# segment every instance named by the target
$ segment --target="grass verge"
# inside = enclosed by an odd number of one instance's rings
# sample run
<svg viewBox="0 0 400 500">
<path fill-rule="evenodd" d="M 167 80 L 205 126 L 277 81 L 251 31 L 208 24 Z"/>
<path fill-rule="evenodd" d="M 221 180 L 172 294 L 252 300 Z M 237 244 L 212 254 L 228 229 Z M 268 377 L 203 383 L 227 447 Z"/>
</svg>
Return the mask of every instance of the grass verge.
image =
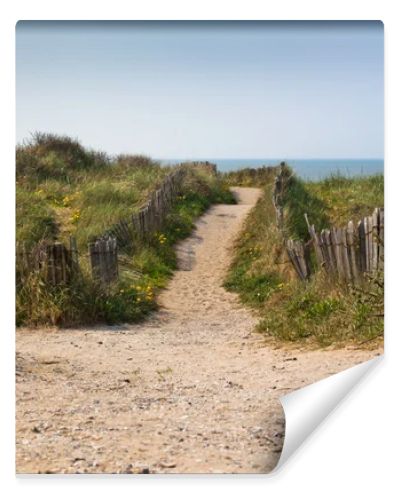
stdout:
<svg viewBox="0 0 400 500">
<path fill-rule="evenodd" d="M 360 287 L 342 286 L 322 273 L 316 273 L 308 283 L 298 281 L 283 249 L 282 237 L 275 225 L 275 212 L 272 200 L 273 181 L 263 187 L 264 194 L 250 214 L 236 243 L 234 259 L 225 281 L 226 288 L 239 294 L 241 301 L 256 310 L 260 318 L 257 329 L 270 339 L 280 342 L 291 342 L 313 346 L 342 346 L 352 343 L 374 348 L 380 341 L 383 330 L 383 275 L 368 280 Z M 348 221 L 352 217 L 359 217 L 370 214 L 374 206 L 383 206 L 383 177 L 379 176 L 351 179 L 335 176 L 317 183 L 306 183 L 294 177 L 284 198 L 285 231 L 292 237 L 308 239 L 307 228 L 304 221 L 304 212 L 308 213 L 311 221 L 320 229 Z"/>
</svg>

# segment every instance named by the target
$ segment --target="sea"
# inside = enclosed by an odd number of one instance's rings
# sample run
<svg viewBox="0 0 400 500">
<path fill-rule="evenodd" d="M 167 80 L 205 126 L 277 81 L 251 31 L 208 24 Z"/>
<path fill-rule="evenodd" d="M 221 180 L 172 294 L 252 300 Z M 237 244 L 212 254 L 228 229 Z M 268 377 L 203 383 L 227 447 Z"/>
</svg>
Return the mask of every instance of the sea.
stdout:
<svg viewBox="0 0 400 500">
<path fill-rule="evenodd" d="M 219 159 L 207 158 L 201 159 L 197 158 L 195 159 L 177 159 L 161 160 L 161 164 L 170 164 L 179 163 L 185 161 L 208 161 L 216 164 L 219 171 L 224 172 L 234 171 L 249 167 L 254 168 L 266 166 L 276 165 L 284 161 L 293 168 L 298 176 L 306 180 L 318 181 L 335 174 L 340 174 L 347 177 L 366 176 L 374 174 L 383 174 L 384 170 L 384 159 L 281 159 L 272 158 L 268 159 Z"/>
</svg>

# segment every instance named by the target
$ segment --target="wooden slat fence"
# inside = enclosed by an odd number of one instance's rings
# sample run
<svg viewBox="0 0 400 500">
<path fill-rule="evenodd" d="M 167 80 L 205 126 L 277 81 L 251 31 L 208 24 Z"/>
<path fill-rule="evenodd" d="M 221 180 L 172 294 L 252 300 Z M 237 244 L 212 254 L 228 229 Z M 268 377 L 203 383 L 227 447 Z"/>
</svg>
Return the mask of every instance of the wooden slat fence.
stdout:
<svg viewBox="0 0 400 500">
<path fill-rule="evenodd" d="M 42 242 L 35 247 L 28 251 L 23 243 L 17 245 L 17 277 L 20 282 L 24 281 L 33 272 L 40 273 L 43 279 L 51 285 L 60 285 L 70 283 L 72 279 L 80 274 L 80 270 L 76 242 L 75 238 L 71 237 L 69 248 L 60 242 L 52 243 Z M 103 284 L 109 284 L 118 278 L 118 260 L 117 243 L 116 239 L 110 237 L 88 244 L 88 254 L 93 278 Z"/>
<path fill-rule="evenodd" d="M 160 188 L 154 192 L 146 203 L 139 211 L 134 213 L 128 218 L 120 221 L 107 230 L 100 238 L 109 237 L 115 237 L 120 248 L 131 248 L 137 240 L 144 241 L 150 233 L 160 229 L 165 218 L 171 207 L 173 200 L 179 192 L 179 188 L 183 177 L 183 171 L 179 170 L 166 178 Z"/>
<path fill-rule="evenodd" d="M 306 244 L 301 241 L 289 240 L 286 241 L 286 250 L 290 260 L 297 274 L 302 281 L 308 279 L 311 273 L 310 270 L 310 265 L 309 250 Z"/>
<path fill-rule="evenodd" d="M 79 267 L 76 251 L 76 241 L 71 237 L 70 248 L 68 248 L 63 244 L 58 242 L 54 243 L 42 242 L 30 250 L 27 250 L 24 243 L 17 244 L 16 250 L 17 262 L 17 274 L 21 280 L 25 280 L 32 271 L 40 273 L 45 281 L 52 285 L 68 284 Z"/>
<path fill-rule="evenodd" d="M 118 279 L 118 257 L 117 242 L 116 238 L 108 237 L 109 238 L 100 239 L 92 243 L 89 243 L 88 248 L 90 262 L 93 278 L 104 285 L 108 285 Z"/>
<path fill-rule="evenodd" d="M 138 212 L 134 212 L 129 218 L 120 221 L 104 233 L 99 239 L 110 236 L 117 239 L 118 245 L 121 249 L 128 249 L 133 247 L 136 241 L 141 241 L 146 240 L 150 234 L 160 230 L 167 215 L 169 213 L 175 198 L 181 193 L 184 179 L 190 169 L 203 169 L 206 173 L 216 174 L 216 165 L 208 162 L 191 162 L 183 164 L 174 171 L 165 177 L 160 187 L 154 192 L 151 195 L 145 204 Z"/>
<path fill-rule="evenodd" d="M 165 177 L 160 187 L 150 195 L 149 199 L 139 211 L 132 214 L 128 219 L 122 220 L 88 244 L 88 255 L 93 279 L 104 285 L 108 285 L 118 279 L 118 250 L 132 249 L 136 240 L 145 240 L 152 232 L 159 231 L 177 196 L 182 192 L 183 182 L 190 169 L 203 169 L 206 173 L 214 175 L 216 171 L 216 165 L 208 162 L 189 162 L 181 165 Z M 42 242 L 32 249 L 28 251 L 24 243 L 17 243 L 16 251 L 17 257 L 17 280 L 22 283 L 31 272 L 40 272 L 42 276 L 49 284 L 56 285 L 69 283 L 73 277 L 80 274 L 77 245 L 75 238 L 70 237 L 69 247 L 59 242 Z"/>
<path fill-rule="evenodd" d="M 384 269 L 384 208 L 375 208 L 372 215 L 364 218 L 356 225 L 351 221 L 344 227 L 333 227 L 317 232 L 314 226 L 309 223 L 307 214 L 305 214 L 311 240 L 307 243 L 300 241 L 286 240 L 285 244 L 288 255 L 297 274 L 303 280 L 309 278 L 312 269 L 310 255 L 307 249 L 310 243 L 314 252 L 317 268 L 323 270 L 329 275 L 345 282 L 352 283 L 358 283 L 366 273 L 370 275 Z"/>
<path fill-rule="evenodd" d="M 282 169 L 275 179 L 273 195 L 273 201 L 275 208 L 277 226 L 281 232 L 284 245 L 291 263 L 300 279 L 305 280 L 309 278 L 313 270 L 311 254 L 313 249 L 314 256 L 318 269 L 323 269 L 327 274 L 344 282 L 357 283 L 367 274 L 372 274 L 384 269 L 384 208 L 375 208 L 371 216 L 365 217 L 355 225 L 353 221 L 349 221 L 345 227 L 334 227 L 317 232 L 314 226 L 308 219 L 307 214 L 305 216 L 311 241 L 305 242 L 286 238 L 284 226 L 283 205 L 283 200 L 285 189 L 290 179 L 287 172 Z"/>
<path fill-rule="evenodd" d="M 371 216 L 365 217 L 355 226 L 352 220 L 345 227 L 339 228 L 323 229 L 318 235 L 313 225 L 310 225 L 306 215 L 307 223 L 317 259 L 318 266 L 323 269 L 329 274 L 335 275 L 340 279 L 347 282 L 358 282 L 364 274 L 372 274 L 384 268 L 384 208 L 375 208 Z"/>
</svg>

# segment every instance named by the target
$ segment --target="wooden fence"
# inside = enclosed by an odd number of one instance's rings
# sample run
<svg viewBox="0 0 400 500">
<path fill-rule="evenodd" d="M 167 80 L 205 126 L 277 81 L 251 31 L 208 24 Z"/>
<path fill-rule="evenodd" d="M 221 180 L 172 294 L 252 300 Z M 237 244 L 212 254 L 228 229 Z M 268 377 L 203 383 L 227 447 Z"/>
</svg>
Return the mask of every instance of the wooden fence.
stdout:
<svg viewBox="0 0 400 500">
<path fill-rule="evenodd" d="M 21 244 L 17 245 L 17 271 L 20 282 L 24 280 L 33 272 L 40 273 L 41 277 L 48 283 L 52 285 L 60 285 L 70 283 L 73 278 L 78 276 L 80 272 L 78 257 L 75 238 L 71 238 L 69 247 L 59 242 L 51 243 L 41 243 L 35 247 L 30 252 L 26 250 L 25 245 Z M 117 243 L 115 238 L 104 238 L 88 245 L 88 253 L 92 275 L 93 279 L 104 285 L 110 284 L 118 278 L 118 262 Z"/>
<path fill-rule="evenodd" d="M 141 240 L 145 240 L 148 234 L 160 229 L 165 218 L 170 209 L 175 198 L 180 192 L 183 180 L 187 172 L 186 167 L 180 167 L 166 177 L 159 188 L 153 192 L 143 207 L 137 212 L 132 213 L 130 217 L 119 221 L 98 238 L 99 241 L 110 237 L 115 238 L 118 244 L 119 248 L 132 248 L 135 241 Z"/>
<path fill-rule="evenodd" d="M 166 217 L 170 210 L 175 198 L 181 193 L 184 180 L 190 170 L 202 170 L 209 174 L 216 175 L 216 165 L 208 162 L 190 162 L 182 164 L 174 171 L 165 177 L 160 187 L 155 191 L 151 195 L 143 207 L 126 219 L 120 221 L 104 233 L 99 239 L 110 237 L 115 237 L 120 248 L 132 248 L 136 241 L 143 241 L 152 233 L 161 229 Z"/>
<path fill-rule="evenodd" d="M 297 274 L 301 280 L 305 280 L 309 278 L 311 274 L 311 270 L 310 257 L 309 247 L 301 241 L 289 239 L 285 241 L 285 245 L 288 256 Z"/>
<path fill-rule="evenodd" d="M 165 177 L 159 188 L 152 193 L 143 207 L 128 218 L 120 221 L 88 244 L 88 255 L 93 279 L 104 285 L 108 285 L 118 278 L 118 249 L 125 250 L 134 248 L 135 241 L 147 239 L 148 235 L 161 229 L 163 223 L 176 197 L 181 193 L 184 180 L 190 169 L 201 169 L 210 174 L 216 174 L 216 165 L 208 162 L 189 162 L 181 165 Z M 72 278 L 80 272 L 76 240 L 71 236 L 69 247 L 59 242 L 52 243 L 44 242 L 39 244 L 31 250 L 27 251 L 24 243 L 17 244 L 16 252 L 17 262 L 17 279 L 24 281 L 32 271 L 40 272 L 43 278 L 52 285 L 66 284 L 70 282 Z"/>
<path fill-rule="evenodd" d="M 92 272 L 92 277 L 96 280 L 105 285 L 107 285 L 118 279 L 118 257 L 117 242 L 116 238 L 109 237 L 88 244 L 89 256 Z"/>
<path fill-rule="evenodd" d="M 318 267 L 346 282 L 358 282 L 366 274 L 372 274 L 383 269 L 384 263 L 384 208 L 375 208 L 371 216 L 365 217 L 356 225 L 350 220 L 346 226 L 341 228 L 333 227 L 329 229 L 323 229 L 320 233 L 316 232 L 315 227 L 309 223 L 307 215 L 305 215 Z"/>
<path fill-rule="evenodd" d="M 290 175 L 282 169 L 276 178 L 273 194 L 273 200 L 275 208 L 277 225 L 281 232 L 288 256 L 300 280 L 307 280 L 311 275 L 313 270 L 312 261 L 312 251 L 314 252 L 318 270 L 322 269 L 331 276 L 345 282 L 357 283 L 367 274 L 372 274 L 384 268 L 384 208 L 375 208 L 371 216 L 365 217 L 355 225 L 353 221 L 349 221 L 345 227 L 340 228 L 334 227 L 317 232 L 314 225 L 310 224 L 306 213 L 305 217 L 311 239 L 307 242 L 297 240 L 287 239 L 284 231 L 283 197 L 287 184 L 290 180 Z"/>
<path fill-rule="evenodd" d="M 24 243 L 17 244 L 16 251 L 17 260 L 18 264 L 17 269 L 21 280 L 26 279 L 29 274 L 33 271 L 40 272 L 42 276 L 51 285 L 68 284 L 78 269 L 78 264 L 75 238 L 71 238 L 69 248 L 60 242 L 52 243 L 42 242 L 32 249 L 28 251 Z"/>
<path fill-rule="evenodd" d="M 275 208 L 276 216 L 276 223 L 279 230 L 284 234 L 283 207 L 283 200 L 286 189 L 291 178 L 293 174 L 290 171 L 286 166 L 285 163 L 282 163 L 279 173 L 275 178 L 274 190 L 273 191 L 273 203 Z"/>
</svg>

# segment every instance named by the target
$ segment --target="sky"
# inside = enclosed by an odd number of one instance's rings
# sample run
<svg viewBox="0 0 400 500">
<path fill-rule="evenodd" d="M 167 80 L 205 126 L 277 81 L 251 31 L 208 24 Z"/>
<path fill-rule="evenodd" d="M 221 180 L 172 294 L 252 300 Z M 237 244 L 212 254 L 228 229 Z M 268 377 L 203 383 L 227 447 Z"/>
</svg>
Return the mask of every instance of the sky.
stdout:
<svg viewBox="0 0 400 500">
<path fill-rule="evenodd" d="M 62 22 L 21 21 L 16 26 L 16 89 L 17 143 L 27 139 L 36 131 L 66 134 L 78 139 L 86 146 L 113 154 L 124 153 L 145 154 L 159 159 L 210 158 L 384 158 L 383 24 L 379 22 Z"/>
</svg>

